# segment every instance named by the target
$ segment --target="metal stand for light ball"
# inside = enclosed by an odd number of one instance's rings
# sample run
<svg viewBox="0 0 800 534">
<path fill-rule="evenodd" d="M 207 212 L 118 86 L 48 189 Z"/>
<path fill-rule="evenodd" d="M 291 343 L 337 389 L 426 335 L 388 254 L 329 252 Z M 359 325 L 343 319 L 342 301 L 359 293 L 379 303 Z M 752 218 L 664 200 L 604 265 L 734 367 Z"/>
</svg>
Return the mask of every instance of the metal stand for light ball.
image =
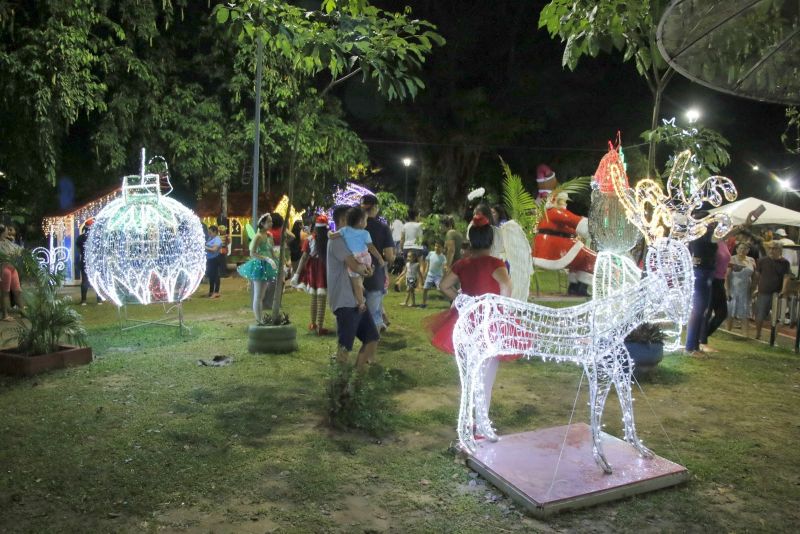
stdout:
<svg viewBox="0 0 800 534">
<path fill-rule="evenodd" d="M 183 311 L 182 302 L 174 303 L 161 303 L 164 313 L 163 319 L 149 320 L 131 319 L 128 315 L 128 308 L 126 303 L 117 308 L 120 327 L 120 331 L 125 331 L 149 325 L 178 328 L 181 336 L 190 333 L 192 329 L 185 325 Z M 176 316 L 170 318 L 170 314 L 176 311 Z M 168 307 L 168 304 L 172 305 Z"/>
</svg>

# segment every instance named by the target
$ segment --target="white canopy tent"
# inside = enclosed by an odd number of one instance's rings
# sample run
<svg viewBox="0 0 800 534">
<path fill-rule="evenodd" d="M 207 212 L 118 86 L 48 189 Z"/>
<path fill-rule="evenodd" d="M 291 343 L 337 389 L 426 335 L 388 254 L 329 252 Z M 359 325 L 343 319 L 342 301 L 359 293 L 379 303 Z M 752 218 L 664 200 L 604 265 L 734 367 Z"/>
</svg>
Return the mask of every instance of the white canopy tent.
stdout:
<svg viewBox="0 0 800 534">
<path fill-rule="evenodd" d="M 710 210 L 711 214 L 720 212 L 728 214 L 731 220 L 732 224 L 737 225 L 743 224 L 750 213 L 762 204 L 766 209 L 762 215 L 755 221 L 754 225 L 796 226 L 800 227 L 800 212 L 791 210 L 753 197 L 749 197 L 741 200 L 736 201 L 720 207 Z"/>
</svg>

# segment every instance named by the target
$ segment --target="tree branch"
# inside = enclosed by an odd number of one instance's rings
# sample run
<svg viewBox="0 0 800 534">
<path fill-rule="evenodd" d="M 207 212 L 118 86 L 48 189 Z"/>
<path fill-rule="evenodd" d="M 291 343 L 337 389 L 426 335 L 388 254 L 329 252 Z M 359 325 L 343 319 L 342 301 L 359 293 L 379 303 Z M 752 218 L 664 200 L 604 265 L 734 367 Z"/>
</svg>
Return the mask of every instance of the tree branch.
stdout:
<svg viewBox="0 0 800 534">
<path fill-rule="evenodd" d="M 320 94 L 320 97 L 324 96 L 327 92 L 335 86 L 343 82 L 357 74 L 362 71 L 362 67 L 358 67 L 358 68 L 351 72 L 337 79 L 331 81 Z"/>
</svg>

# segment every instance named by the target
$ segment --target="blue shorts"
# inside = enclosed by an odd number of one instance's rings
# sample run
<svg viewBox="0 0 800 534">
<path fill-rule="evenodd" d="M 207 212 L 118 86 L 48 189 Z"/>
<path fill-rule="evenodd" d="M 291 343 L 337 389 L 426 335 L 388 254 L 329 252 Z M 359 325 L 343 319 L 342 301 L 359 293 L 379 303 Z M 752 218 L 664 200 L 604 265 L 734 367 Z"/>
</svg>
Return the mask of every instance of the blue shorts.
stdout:
<svg viewBox="0 0 800 534">
<path fill-rule="evenodd" d="M 357 307 L 343 307 L 334 311 L 337 321 L 337 333 L 339 345 L 349 351 L 353 350 L 354 341 L 356 337 L 362 342 L 362 345 L 380 340 L 380 336 L 371 315 L 368 310 L 362 313 Z"/>
</svg>

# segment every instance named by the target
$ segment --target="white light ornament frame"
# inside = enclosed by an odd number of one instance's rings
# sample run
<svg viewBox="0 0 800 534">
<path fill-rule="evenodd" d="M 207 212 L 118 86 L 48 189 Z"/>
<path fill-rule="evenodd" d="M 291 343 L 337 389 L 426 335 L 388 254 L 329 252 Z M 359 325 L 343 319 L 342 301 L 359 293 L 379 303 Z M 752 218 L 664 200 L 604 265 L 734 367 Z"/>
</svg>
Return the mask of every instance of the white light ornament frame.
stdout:
<svg viewBox="0 0 800 534">
<path fill-rule="evenodd" d="M 191 210 L 161 192 L 163 178 L 171 193 L 168 173 L 156 174 L 145 172 L 145 152 L 142 148 L 141 174 L 123 177 L 122 197 L 111 202 L 96 216 L 86 244 L 86 269 L 89 282 L 101 297 L 121 307 L 127 304 L 180 303 L 195 291 L 203 278 L 205 270 L 204 236 L 200 220 Z"/>
<path fill-rule="evenodd" d="M 65 275 L 67 271 L 67 264 L 69 260 L 70 253 L 69 249 L 63 246 L 51 246 L 51 248 L 37 247 L 32 250 L 34 256 L 42 268 L 55 275 Z"/>
<path fill-rule="evenodd" d="M 475 434 L 480 434 L 493 441 L 499 439 L 488 416 L 489 405 L 484 385 L 484 372 L 490 368 L 489 360 L 504 356 L 517 356 L 574 363 L 581 366 L 589 384 L 589 412 L 595 462 L 605 473 L 612 473 L 612 468 L 604 455 L 601 434 L 604 407 L 612 386 L 616 389 L 621 408 L 625 439 L 644 457 L 652 457 L 652 453 L 637 436 L 634 419 L 632 389 L 633 363 L 623 341 L 631 331 L 644 322 L 665 321 L 681 326 L 687 322 L 691 306 L 694 281 L 691 256 L 686 243 L 701 235 L 712 221 L 724 228 L 730 223 L 719 217 L 695 219 L 691 216 L 692 209 L 703 202 L 721 203 L 721 198 L 735 197 L 735 189 L 728 178 L 714 177 L 704 183 L 693 197 L 667 196 L 655 182 L 649 181 L 632 189 L 625 186 L 620 173 L 612 173 L 615 189 L 630 219 L 645 236 L 648 245 L 643 274 L 630 259 L 610 252 L 595 274 L 599 291 L 590 302 L 567 308 L 553 308 L 490 294 L 474 298 L 461 294 L 455 301 L 460 315 L 453 330 L 453 340 L 462 388 L 457 432 L 461 446 L 472 453 L 476 448 Z M 664 237 L 664 227 L 672 229 L 674 237 Z M 681 181 L 679 176 L 675 182 L 668 182 L 668 189 Z"/>
</svg>

